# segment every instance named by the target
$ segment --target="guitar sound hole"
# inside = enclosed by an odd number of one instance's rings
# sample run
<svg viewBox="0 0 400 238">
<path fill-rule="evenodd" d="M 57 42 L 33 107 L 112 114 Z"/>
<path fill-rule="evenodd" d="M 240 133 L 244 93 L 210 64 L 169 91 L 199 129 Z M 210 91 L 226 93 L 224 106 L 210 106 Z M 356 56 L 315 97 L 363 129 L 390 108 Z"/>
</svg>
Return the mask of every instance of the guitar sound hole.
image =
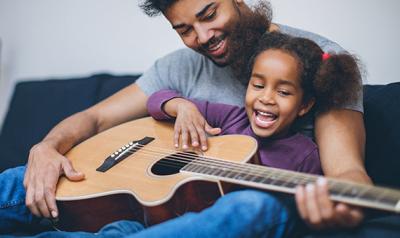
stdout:
<svg viewBox="0 0 400 238">
<path fill-rule="evenodd" d="M 162 176 L 175 174 L 179 173 L 180 169 L 182 168 L 195 159 L 199 157 L 198 156 L 195 152 L 178 152 L 180 153 L 173 154 L 166 157 L 158 161 L 152 166 L 151 171 L 153 174 Z"/>
</svg>

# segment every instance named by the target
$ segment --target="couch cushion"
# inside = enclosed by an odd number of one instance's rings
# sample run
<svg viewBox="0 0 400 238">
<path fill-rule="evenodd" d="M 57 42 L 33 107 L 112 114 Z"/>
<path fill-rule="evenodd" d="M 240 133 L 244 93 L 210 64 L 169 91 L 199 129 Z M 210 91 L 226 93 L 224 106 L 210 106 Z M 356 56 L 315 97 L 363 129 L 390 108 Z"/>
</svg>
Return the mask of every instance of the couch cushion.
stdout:
<svg viewBox="0 0 400 238">
<path fill-rule="evenodd" d="M 52 128 L 63 119 L 75 113 L 83 110 L 89 107 L 123 87 L 135 81 L 138 76 L 113 76 L 104 74 L 83 78 L 78 78 L 74 79 L 21 82 L 16 85 L 12 99 L 3 126 L 0 137 L 0 150 L 3 154 L 0 158 L 0 172 L 8 168 L 24 164 L 27 160 L 30 148 L 41 140 L 49 131 Z M 105 86 L 110 88 L 105 89 Z"/>
<path fill-rule="evenodd" d="M 134 82 L 140 75 L 114 76 L 109 75 L 105 74 L 101 74 L 103 75 L 97 75 L 96 78 L 100 81 L 97 93 L 96 100 L 98 102 L 104 99 L 123 88 Z"/>
<path fill-rule="evenodd" d="M 386 85 L 368 85 L 364 87 L 364 107 L 365 113 L 364 118 L 366 129 L 366 134 L 367 138 L 366 145 L 366 168 L 368 173 L 376 184 L 391 186 L 400 188 L 400 175 L 399 171 L 400 165 L 400 82 Z"/>
</svg>

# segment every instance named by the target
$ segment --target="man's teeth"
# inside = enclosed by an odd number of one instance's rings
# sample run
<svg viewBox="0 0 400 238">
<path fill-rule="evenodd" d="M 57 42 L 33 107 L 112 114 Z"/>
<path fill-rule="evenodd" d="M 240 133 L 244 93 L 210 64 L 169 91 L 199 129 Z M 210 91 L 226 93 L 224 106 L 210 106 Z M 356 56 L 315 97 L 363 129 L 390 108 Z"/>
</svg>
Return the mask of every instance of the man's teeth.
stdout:
<svg viewBox="0 0 400 238">
<path fill-rule="evenodd" d="M 212 47 L 207 50 L 212 51 L 218 50 L 222 45 L 223 43 L 222 39 L 218 44 L 213 47 Z"/>
</svg>

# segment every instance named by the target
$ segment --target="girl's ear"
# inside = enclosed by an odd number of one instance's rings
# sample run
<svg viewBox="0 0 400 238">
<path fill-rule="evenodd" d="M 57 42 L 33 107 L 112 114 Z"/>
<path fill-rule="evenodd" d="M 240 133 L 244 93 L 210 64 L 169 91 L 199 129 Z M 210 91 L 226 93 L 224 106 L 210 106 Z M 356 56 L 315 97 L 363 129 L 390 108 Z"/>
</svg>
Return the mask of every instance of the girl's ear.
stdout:
<svg viewBox="0 0 400 238">
<path fill-rule="evenodd" d="M 312 107 L 315 103 L 315 98 L 311 98 L 313 99 L 307 100 L 309 101 L 301 106 L 301 110 L 299 111 L 298 116 L 302 116 L 304 115 L 311 110 Z"/>
</svg>

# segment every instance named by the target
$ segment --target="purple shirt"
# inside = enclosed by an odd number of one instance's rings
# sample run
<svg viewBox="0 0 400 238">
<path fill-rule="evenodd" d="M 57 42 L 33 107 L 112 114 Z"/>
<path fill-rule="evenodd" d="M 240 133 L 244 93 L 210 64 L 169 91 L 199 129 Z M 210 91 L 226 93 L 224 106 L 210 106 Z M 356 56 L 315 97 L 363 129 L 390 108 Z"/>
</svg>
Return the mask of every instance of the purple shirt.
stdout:
<svg viewBox="0 0 400 238">
<path fill-rule="evenodd" d="M 309 138 L 299 133 L 289 135 L 285 138 L 275 139 L 262 138 L 255 135 L 252 129 L 246 113 L 245 108 L 225 104 L 211 103 L 205 101 L 189 100 L 195 104 L 208 123 L 213 127 L 220 127 L 222 131 L 220 135 L 233 134 L 239 134 L 251 136 L 257 140 L 258 144 L 258 157 L 261 164 L 266 166 L 283 169 L 314 174 L 322 174 L 322 172 L 317 145 Z M 174 98 L 181 97 L 177 92 L 170 90 L 161 90 L 151 95 L 147 104 L 147 110 L 152 117 L 157 120 L 167 120 L 174 119 L 162 110 L 164 103 Z"/>
</svg>

